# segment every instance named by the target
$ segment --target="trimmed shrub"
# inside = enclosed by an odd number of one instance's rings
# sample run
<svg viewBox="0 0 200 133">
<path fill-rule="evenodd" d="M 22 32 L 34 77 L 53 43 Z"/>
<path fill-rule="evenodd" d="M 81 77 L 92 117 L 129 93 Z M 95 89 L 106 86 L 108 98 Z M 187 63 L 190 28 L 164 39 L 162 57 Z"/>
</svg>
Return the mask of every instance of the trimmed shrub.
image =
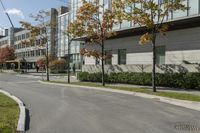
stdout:
<svg viewBox="0 0 200 133">
<path fill-rule="evenodd" d="M 79 73 L 78 74 L 78 79 L 82 81 L 89 82 L 102 82 L 102 74 L 100 73 L 90 73 L 90 74 L 87 72 L 81 72 Z M 105 74 L 105 81 L 108 82 L 108 76 L 109 75 Z"/>
<path fill-rule="evenodd" d="M 200 73 L 164 73 L 166 74 L 157 73 L 156 76 L 156 84 L 157 86 L 170 87 L 176 88 L 195 89 L 199 89 L 200 91 Z M 108 83 L 121 83 L 125 84 L 144 85 L 151 85 L 152 78 L 151 77 L 151 73 L 136 73 L 123 72 L 119 73 L 110 73 L 108 76 L 106 73 L 105 78 L 106 76 L 105 81 Z M 95 73 L 82 72 L 78 73 L 78 78 L 80 81 L 91 82 L 101 82 L 101 78 L 102 74 L 100 73 Z"/>
</svg>

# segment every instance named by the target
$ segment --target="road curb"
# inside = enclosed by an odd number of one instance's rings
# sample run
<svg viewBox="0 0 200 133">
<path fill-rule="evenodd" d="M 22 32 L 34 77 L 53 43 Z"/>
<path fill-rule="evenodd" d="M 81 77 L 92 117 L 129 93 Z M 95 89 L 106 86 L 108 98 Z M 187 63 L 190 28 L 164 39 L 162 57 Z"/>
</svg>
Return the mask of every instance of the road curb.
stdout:
<svg viewBox="0 0 200 133">
<path fill-rule="evenodd" d="M 70 87 L 83 88 L 88 89 L 99 90 L 103 91 L 119 93 L 124 94 L 132 95 L 140 97 L 154 100 L 165 103 L 175 105 L 177 106 L 186 108 L 198 111 L 200 111 L 200 102 L 188 101 L 184 100 L 180 100 L 164 97 L 158 96 L 147 94 L 135 92 L 132 92 L 123 90 L 119 90 L 111 89 L 100 87 L 83 86 L 68 84 L 56 83 L 45 82 L 40 80 L 38 81 L 43 84 L 56 85 Z"/>
<path fill-rule="evenodd" d="M 18 98 L 14 96 L 8 92 L 5 91 L 0 89 L 0 92 L 14 100 L 18 105 L 20 110 L 19 118 L 17 126 L 17 132 L 20 133 L 24 133 L 25 131 L 25 127 L 26 113 L 26 109 L 23 102 Z"/>
</svg>

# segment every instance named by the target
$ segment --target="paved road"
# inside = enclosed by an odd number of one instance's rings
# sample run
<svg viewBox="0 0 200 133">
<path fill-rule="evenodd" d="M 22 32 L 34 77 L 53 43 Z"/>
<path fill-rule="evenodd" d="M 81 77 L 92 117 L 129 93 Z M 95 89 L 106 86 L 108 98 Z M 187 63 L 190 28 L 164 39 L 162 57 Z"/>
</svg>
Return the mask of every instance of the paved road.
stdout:
<svg viewBox="0 0 200 133">
<path fill-rule="evenodd" d="M 30 129 L 26 132 L 31 133 L 180 133 L 180 131 L 174 128 L 177 122 L 187 122 L 198 123 L 200 119 L 200 113 L 195 111 L 151 100 L 128 95 L 108 92 L 93 90 L 78 88 L 73 88 L 50 85 L 39 84 L 36 79 L 18 77 L 14 75 L 10 75 L 0 74 L 0 88 L 1 88 L 10 92 L 23 100 L 30 112 Z"/>
</svg>

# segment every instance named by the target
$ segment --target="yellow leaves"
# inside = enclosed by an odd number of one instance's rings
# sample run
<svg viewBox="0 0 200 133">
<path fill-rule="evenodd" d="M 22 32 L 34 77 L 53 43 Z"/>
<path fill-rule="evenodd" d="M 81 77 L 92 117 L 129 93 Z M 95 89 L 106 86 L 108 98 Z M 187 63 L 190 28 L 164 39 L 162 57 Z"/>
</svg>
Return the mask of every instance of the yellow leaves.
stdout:
<svg viewBox="0 0 200 133">
<path fill-rule="evenodd" d="M 66 34 L 70 35 L 72 38 L 85 37 L 87 42 L 89 43 L 98 44 L 102 45 L 102 40 L 105 40 L 110 37 L 116 34 L 112 34 L 113 25 L 115 24 L 114 17 L 114 13 L 110 10 L 106 9 L 102 9 L 106 7 L 100 3 L 99 4 L 99 0 L 95 0 L 91 2 L 87 2 L 86 0 L 83 0 L 83 4 L 78 10 L 76 17 L 77 17 L 76 20 L 75 20 L 69 24 L 67 30 L 66 29 Z"/>
<path fill-rule="evenodd" d="M 91 56 L 96 58 L 97 59 L 108 59 L 112 58 L 112 54 L 111 53 L 107 53 L 105 52 L 102 57 L 102 53 L 97 51 L 98 50 L 88 50 L 84 48 L 83 47 L 80 51 L 80 54 L 86 56 L 87 57 L 91 57 Z"/>
<path fill-rule="evenodd" d="M 87 50 L 84 48 L 83 47 L 80 51 L 80 54 L 86 56 L 87 57 L 91 57 L 92 56 L 98 59 L 100 59 L 101 55 L 101 53 L 95 50 Z"/>
<path fill-rule="evenodd" d="M 124 20 L 129 21 L 133 21 L 135 25 L 136 24 L 140 25 L 140 26 L 145 28 L 147 33 L 141 36 L 140 39 L 139 43 L 141 44 L 145 44 L 150 42 L 153 40 L 153 36 L 148 33 L 151 33 L 156 36 L 157 33 L 162 33 L 160 34 L 165 35 L 166 31 L 168 30 L 169 26 L 163 22 L 165 17 L 167 16 L 170 11 L 182 10 L 184 11 L 188 9 L 189 8 L 184 5 L 183 0 L 162 0 L 162 3 L 158 2 L 155 0 L 113 0 L 113 9 L 115 17 L 114 18 L 118 20 L 121 24 Z M 131 10 L 132 11 L 126 10 L 131 8 L 128 8 L 132 6 Z"/>
<path fill-rule="evenodd" d="M 171 2 L 167 2 L 169 3 L 165 6 L 171 11 L 181 10 L 184 11 L 189 9 L 190 8 L 185 6 L 187 5 L 184 5 L 182 0 L 174 0 L 173 2 L 169 1 Z"/>
<path fill-rule="evenodd" d="M 140 37 L 140 39 L 139 43 L 142 44 L 146 44 L 152 41 L 153 37 L 151 34 L 147 33 L 143 35 Z"/>
<path fill-rule="evenodd" d="M 158 32 L 159 32 L 163 35 L 167 35 L 164 33 L 166 33 L 169 27 L 169 26 L 165 24 L 164 26 L 164 23 L 159 29 L 158 27 Z"/>
<path fill-rule="evenodd" d="M 84 20 L 92 18 L 93 15 L 97 13 L 98 13 L 99 9 L 99 7 L 94 5 L 95 4 L 91 3 L 85 1 L 83 2 L 84 4 L 78 9 L 76 17 L 78 18 L 76 19 L 83 20 Z"/>
<path fill-rule="evenodd" d="M 83 27 L 83 23 L 81 21 L 77 20 L 74 21 L 69 23 L 68 28 L 67 28 L 65 33 L 72 38 L 80 37 L 84 35 L 85 31 L 85 29 Z"/>
<path fill-rule="evenodd" d="M 112 31 L 113 32 L 107 32 L 107 33 L 106 37 L 110 38 L 117 35 L 117 33 Z"/>
</svg>

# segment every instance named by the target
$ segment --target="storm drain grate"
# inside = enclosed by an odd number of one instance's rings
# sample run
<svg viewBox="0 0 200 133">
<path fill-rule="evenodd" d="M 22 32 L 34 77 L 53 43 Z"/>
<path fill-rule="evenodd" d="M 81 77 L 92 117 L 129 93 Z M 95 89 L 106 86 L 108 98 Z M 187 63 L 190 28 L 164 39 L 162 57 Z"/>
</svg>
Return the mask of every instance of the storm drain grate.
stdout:
<svg viewBox="0 0 200 133">
<path fill-rule="evenodd" d="M 197 123 L 183 122 L 178 122 L 177 124 L 176 122 L 175 129 L 185 131 L 200 131 L 200 126 L 197 125 Z"/>
</svg>

